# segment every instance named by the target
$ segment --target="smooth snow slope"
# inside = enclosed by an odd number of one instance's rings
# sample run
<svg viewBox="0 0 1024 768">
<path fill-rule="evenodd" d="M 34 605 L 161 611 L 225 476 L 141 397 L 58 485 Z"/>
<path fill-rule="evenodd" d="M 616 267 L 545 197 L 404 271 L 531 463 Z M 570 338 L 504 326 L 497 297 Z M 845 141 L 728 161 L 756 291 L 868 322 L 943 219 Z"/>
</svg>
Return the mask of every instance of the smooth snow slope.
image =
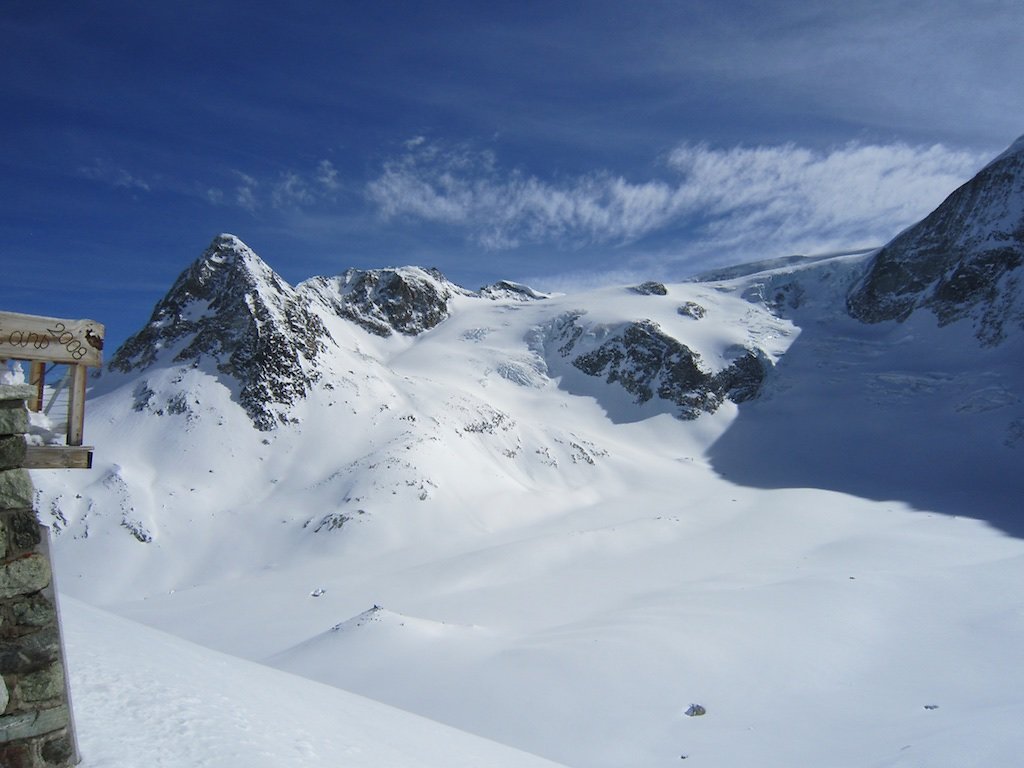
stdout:
<svg viewBox="0 0 1024 768">
<path fill-rule="evenodd" d="M 281 768 L 285 766 L 345 768 L 558 768 L 555 764 L 332 688 L 220 654 L 124 620 L 69 598 L 62 606 L 77 732 L 84 768 Z"/>
</svg>

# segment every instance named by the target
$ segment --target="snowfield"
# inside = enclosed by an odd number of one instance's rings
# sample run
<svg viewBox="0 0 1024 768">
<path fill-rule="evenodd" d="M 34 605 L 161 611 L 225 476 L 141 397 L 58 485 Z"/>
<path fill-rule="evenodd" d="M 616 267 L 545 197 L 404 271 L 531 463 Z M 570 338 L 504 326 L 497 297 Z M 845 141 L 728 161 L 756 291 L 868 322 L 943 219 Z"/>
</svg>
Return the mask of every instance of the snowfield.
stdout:
<svg viewBox="0 0 1024 768">
<path fill-rule="evenodd" d="M 514 768 L 558 768 L 554 764 L 333 688 L 310 682 L 236 658 L 219 654 L 111 615 L 73 600 L 64 600 L 63 611 L 80 748 L 85 757 L 81 768 L 276 768 L 289 765 L 368 768 L 425 768 L 439 766 Z"/>
<path fill-rule="evenodd" d="M 870 254 L 798 262 L 668 287 L 664 296 L 620 288 L 532 300 L 455 295 L 450 318 L 418 335 L 375 336 L 328 312 L 320 316 L 334 342 L 317 360 L 322 377 L 287 411 L 291 423 L 260 432 L 238 402 L 238 389 L 211 365 L 160 364 L 135 374 L 103 375 L 88 405 L 87 440 L 97 447 L 94 470 L 35 473 L 42 517 L 53 525 L 75 709 L 85 766 L 540 766 L 547 760 L 576 768 L 687 766 L 718 768 L 1014 766 L 1024 751 L 1024 525 L 1022 333 L 988 349 L 976 344 L 966 321 L 941 329 L 927 312 L 902 323 L 861 324 L 844 314 L 843 300 Z M 655 396 L 642 403 L 619 383 L 583 372 L 563 350 L 585 355 L 642 319 L 690 348 L 709 372 L 722 371 L 745 349 L 757 348 L 770 365 L 760 397 L 681 420 L 673 403 Z"/>
</svg>

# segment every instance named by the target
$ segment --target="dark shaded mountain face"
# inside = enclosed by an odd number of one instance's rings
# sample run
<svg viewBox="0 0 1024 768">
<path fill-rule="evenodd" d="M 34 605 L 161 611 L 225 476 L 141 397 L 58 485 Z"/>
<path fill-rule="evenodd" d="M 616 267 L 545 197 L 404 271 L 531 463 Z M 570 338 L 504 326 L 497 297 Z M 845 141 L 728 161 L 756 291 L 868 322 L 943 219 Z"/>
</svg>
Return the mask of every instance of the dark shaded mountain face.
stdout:
<svg viewBox="0 0 1024 768">
<path fill-rule="evenodd" d="M 973 319 L 977 337 L 986 347 L 1001 343 L 1010 327 L 1024 327 L 1024 303 L 1021 299 L 1021 266 L 1024 261 L 1024 137 L 952 194 L 928 217 L 899 235 L 877 254 L 862 281 L 848 297 L 849 314 L 869 324 L 889 320 L 902 321 L 920 307 L 933 311 L 942 326 L 969 317 Z"/>
<path fill-rule="evenodd" d="M 319 317 L 309 309 L 309 303 L 234 235 L 219 235 L 201 257 L 181 274 L 166 296 L 156 306 L 149 323 L 118 350 L 108 366 L 111 370 L 126 373 L 143 371 L 158 362 L 198 367 L 208 364 L 237 382 L 239 400 L 259 430 L 269 430 L 281 419 L 268 406 L 272 403 L 289 405 L 304 397 L 319 376 L 315 363 L 330 336 Z"/>
</svg>

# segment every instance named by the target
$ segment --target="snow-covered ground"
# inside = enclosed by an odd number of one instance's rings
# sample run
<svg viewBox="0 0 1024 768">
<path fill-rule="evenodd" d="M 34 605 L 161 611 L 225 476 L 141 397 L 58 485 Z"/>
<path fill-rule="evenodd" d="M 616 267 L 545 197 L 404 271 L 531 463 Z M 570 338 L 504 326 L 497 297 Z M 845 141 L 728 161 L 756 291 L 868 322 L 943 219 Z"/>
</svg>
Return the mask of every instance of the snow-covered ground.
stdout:
<svg viewBox="0 0 1024 768">
<path fill-rule="evenodd" d="M 325 318 L 337 342 L 320 385 L 292 411 L 297 423 L 257 432 L 223 381 L 200 368 L 166 368 L 112 385 L 88 404 L 87 440 L 97 446 L 95 470 L 37 473 L 42 515 L 53 522 L 72 683 L 86 768 L 127 765 L 531 765 L 539 762 L 357 697 L 361 696 L 572 767 L 739 766 L 1013 766 L 1024 748 L 1024 543 L 1017 520 L 1024 444 L 1020 334 L 994 349 L 981 349 L 962 327 L 939 328 L 924 312 L 905 324 L 861 325 L 844 314 L 841 301 L 865 256 L 843 256 L 718 282 L 670 285 L 665 297 L 618 288 L 524 303 L 457 297 L 452 318 L 416 338 L 375 338 L 336 318 Z M 720 370 L 738 345 L 757 346 L 776 362 L 761 398 L 683 422 L 658 398 L 637 406 L 619 386 L 582 374 L 558 354 L 558 328 L 578 316 L 581 345 L 597 345 L 625 323 L 649 318 Z M 701 319 L 678 313 L 687 300 L 707 310 Z"/>
<path fill-rule="evenodd" d="M 120 618 L 66 597 L 62 606 L 78 736 L 84 768 L 274 768 L 281 766 L 379 768 L 424 768 L 493 766 L 497 768 L 558 768 L 555 764 L 354 695 L 216 652 Z"/>
</svg>

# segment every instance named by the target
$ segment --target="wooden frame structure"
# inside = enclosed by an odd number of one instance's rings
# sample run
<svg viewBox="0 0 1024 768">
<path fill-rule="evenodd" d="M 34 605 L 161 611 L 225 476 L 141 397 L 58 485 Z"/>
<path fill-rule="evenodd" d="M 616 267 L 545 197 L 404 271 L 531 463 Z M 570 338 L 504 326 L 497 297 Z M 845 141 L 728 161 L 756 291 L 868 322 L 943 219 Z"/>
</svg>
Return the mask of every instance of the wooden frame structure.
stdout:
<svg viewBox="0 0 1024 768">
<path fill-rule="evenodd" d="M 88 367 L 101 367 L 105 326 L 93 320 L 70 320 L 0 311 L 0 361 L 21 360 L 30 362 L 30 383 L 38 388 L 29 406 L 32 411 L 42 410 L 46 364 L 67 365 L 69 370 L 68 411 L 66 445 L 27 446 L 25 467 L 30 468 L 90 468 L 92 463 L 92 447 L 84 445 L 84 414 Z"/>
</svg>

